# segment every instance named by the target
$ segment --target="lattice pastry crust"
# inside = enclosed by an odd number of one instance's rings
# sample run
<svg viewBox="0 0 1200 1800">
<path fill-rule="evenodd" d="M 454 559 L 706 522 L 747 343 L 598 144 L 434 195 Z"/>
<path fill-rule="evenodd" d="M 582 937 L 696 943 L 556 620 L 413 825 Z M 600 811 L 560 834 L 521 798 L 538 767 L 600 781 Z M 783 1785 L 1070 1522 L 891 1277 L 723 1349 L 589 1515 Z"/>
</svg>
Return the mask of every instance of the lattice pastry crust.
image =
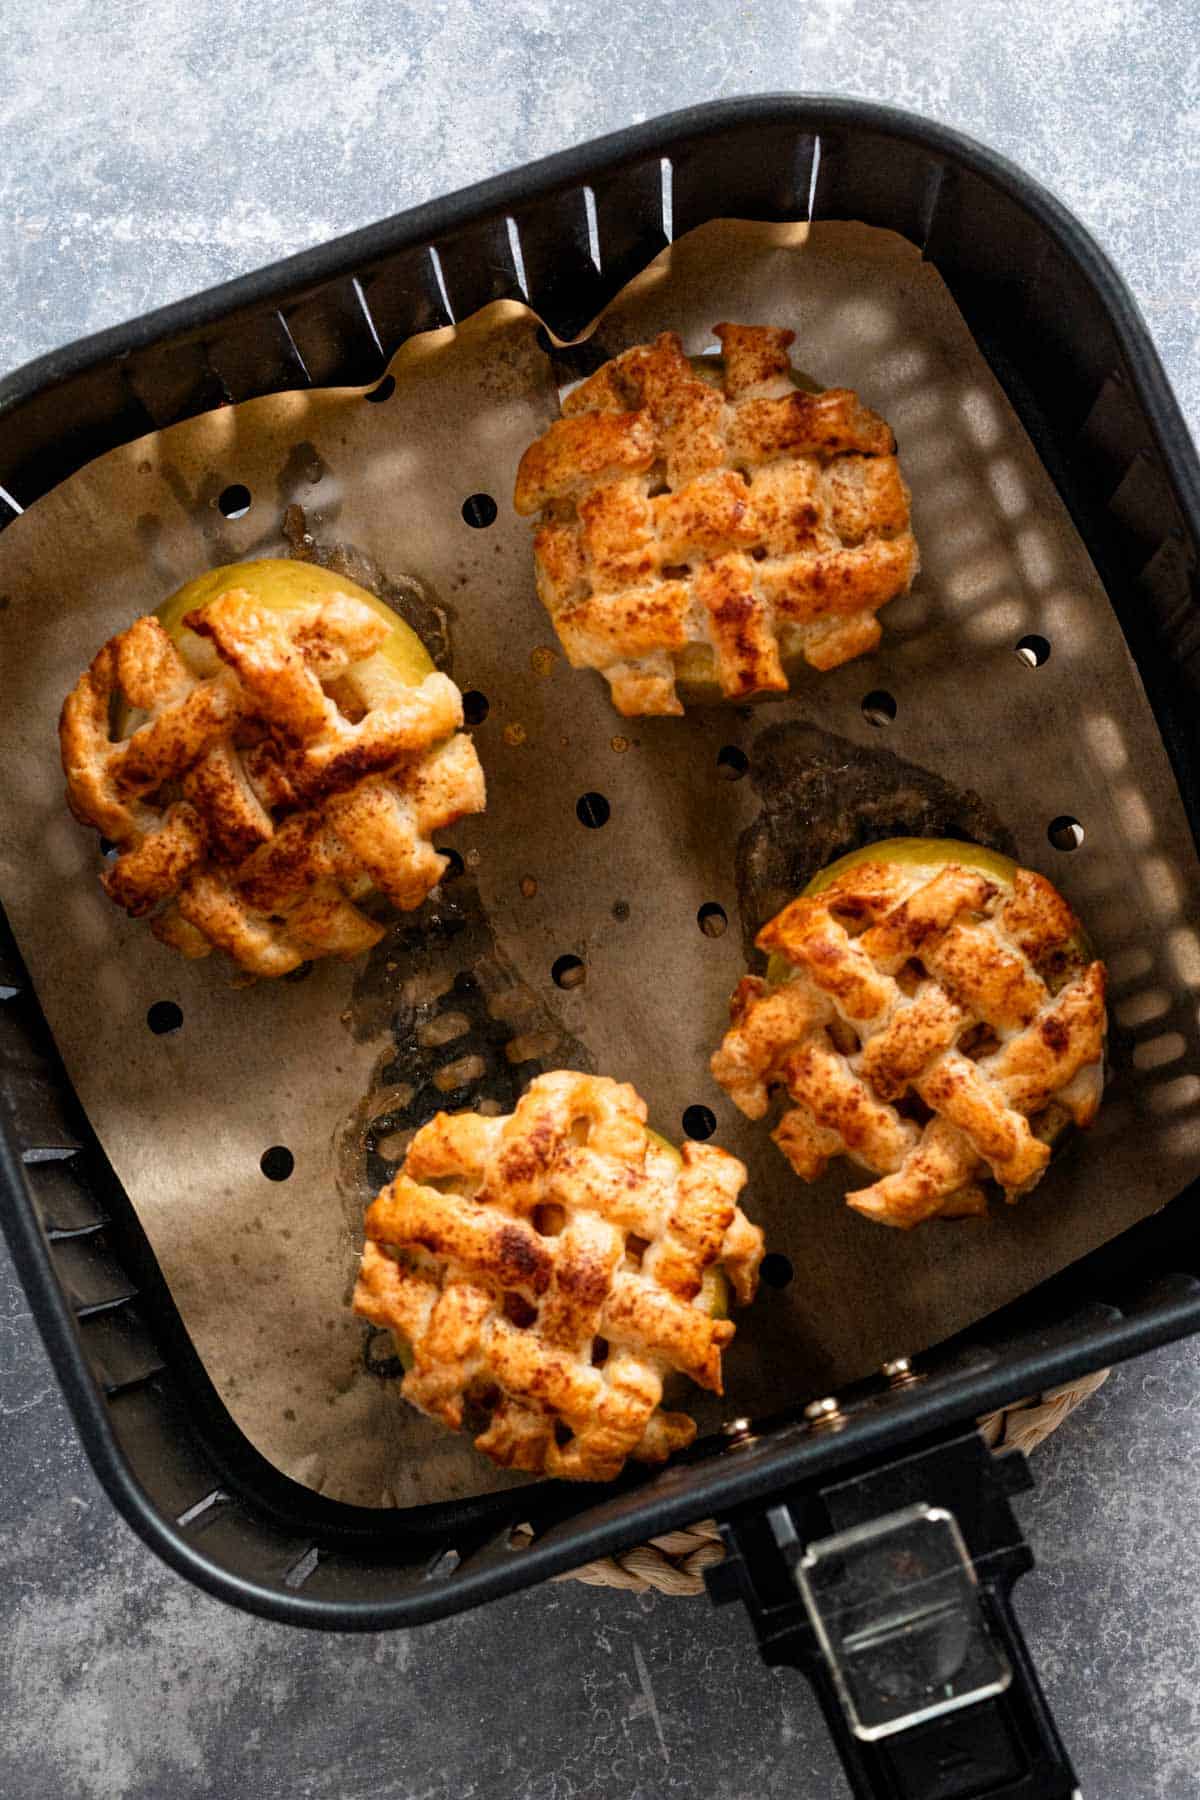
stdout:
<svg viewBox="0 0 1200 1800">
<path fill-rule="evenodd" d="M 891 428 L 846 388 L 812 394 L 795 387 L 787 349 L 796 335 L 789 330 L 721 324 L 714 329 L 724 352 L 704 373 L 689 361 L 675 332 L 622 353 L 568 395 L 560 418 L 526 451 L 518 472 L 514 505 L 521 514 L 541 513 L 534 545 L 538 590 L 572 666 L 598 668 L 608 680 L 616 709 L 626 716 L 683 712 L 676 683 L 714 685 L 728 699 L 788 689 L 787 667 L 801 659 L 825 671 L 873 648 L 881 638 L 877 610 L 910 587 L 919 561 Z"/>
<path fill-rule="evenodd" d="M 133 916 L 148 916 L 153 935 L 192 958 L 220 948 L 254 976 L 281 976 L 312 957 L 358 955 L 380 940 L 384 928 L 354 904 L 378 889 L 400 908 L 414 909 L 437 883 L 447 861 L 429 841 L 432 833 L 485 806 L 484 779 L 472 742 L 461 733 L 462 697 L 450 677 L 432 672 L 417 686 L 406 685 L 378 650 L 389 628 L 364 602 L 343 594 L 283 613 L 258 605 L 249 593 L 233 588 L 184 619 L 193 636 L 176 645 L 155 616 L 146 616 L 106 643 L 63 704 L 60 739 L 70 806 L 78 819 L 102 832 L 121 851 L 101 879 L 110 897 Z M 143 719 L 129 735 L 113 737 L 113 715 L 122 701 Z"/>
<path fill-rule="evenodd" d="M 611 1480 L 629 1458 L 656 1464 L 693 1439 L 697 1426 L 687 1414 L 661 1410 L 664 1374 L 679 1370 L 710 1391 L 721 1393 L 721 1351 L 735 1335 L 731 1321 L 710 1316 L 701 1292 L 705 1271 L 720 1263 L 740 1302 L 754 1298 L 763 1237 L 735 1204 L 747 1174 L 738 1160 L 708 1144 L 684 1143 L 680 1161 L 645 1128 L 646 1106 L 631 1086 L 561 1070 L 535 1078 L 511 1115 L 440 1114 L 414 1136 L 402 1170 L 369 1208 L 355 1310 L 411 1347 L 412 1364 L 400 1392 L 420 1410 L 458 1430 L 475 1414 L 476 1447 L 501 1466 L 575 1480 Z"/>
<path fill-rule="evenodd" d="M 794 901 L 762 929 L 757 945 L 791 964 L 790 979 L 774 987 L 748 975 L 731 998 L 732 1027 L 712 1060 L 712 1073 L 747 1117 L 765 1116 L 773 1089 L 786 1093 L 785 1109 L 772 1135 L 800 1177 L 815 1181 L 833 1156 L 847 1155 L 879 1178 L 847 1196 L 848 1205 L 881 1223 L 909 1228 L 932 1216 L 963 1216 L 987 1211 L 981 1180 L 990 1174 L 1012 1202 L 1037 1184 L 1050 1158 L 1049 1141 L 1068 1120 L 1082 1127 L 1095 1117 L 1103 1082 L 1105 968 L 1082 954 L 1079 923 L 1057 890 L 1039 874 L 1019 868 L 1010 887 L 966 865 L 916 866 L 879 861 L 854 865 L 821 893 Z"/>
</svg>

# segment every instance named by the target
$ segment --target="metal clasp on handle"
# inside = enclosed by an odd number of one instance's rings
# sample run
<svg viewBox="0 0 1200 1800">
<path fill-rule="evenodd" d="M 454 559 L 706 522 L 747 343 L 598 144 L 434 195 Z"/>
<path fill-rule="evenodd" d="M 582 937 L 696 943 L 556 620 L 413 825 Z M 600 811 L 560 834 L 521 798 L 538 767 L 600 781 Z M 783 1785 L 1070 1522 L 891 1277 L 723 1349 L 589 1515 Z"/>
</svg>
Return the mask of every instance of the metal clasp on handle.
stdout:
<svg viewBox="0 0 1200 1800">
<path fill-rule="evenodd" d="M 948 1510 L 920 1502 L 866 1524 L 814 1542 L 801 1551 L 790 1515 L 783 1507 L 772 1511 L 771 1523 L 792 1570 L 853 1733 L 864 1742 L 879 1740 L 1002 1693 L 1012 1681 L 1012 1669 L 980 1606 L 976 1576 L 959 1527 Z"/>
<path fill-rule="evenodd" d="M 841 1755 L 855 1800 L 1076 1800 L 1078 1787 L 1011 1609 L 1011 1588 L 1033 1560 L 1009 1501 L 1030 1484 L 1021 1455 L 994 1456 L 976 1430 L 967 1427 L 876 1463 L 857 1463 L 829 1477 L 793 1487 L 765 1507 L 750 1503 L 721 1524 L 727 1559 L 705 1573 L 713 1601 L 745 1603 L 767 1662 L 797 1666 L 809 1678 Z"/>
</svg>

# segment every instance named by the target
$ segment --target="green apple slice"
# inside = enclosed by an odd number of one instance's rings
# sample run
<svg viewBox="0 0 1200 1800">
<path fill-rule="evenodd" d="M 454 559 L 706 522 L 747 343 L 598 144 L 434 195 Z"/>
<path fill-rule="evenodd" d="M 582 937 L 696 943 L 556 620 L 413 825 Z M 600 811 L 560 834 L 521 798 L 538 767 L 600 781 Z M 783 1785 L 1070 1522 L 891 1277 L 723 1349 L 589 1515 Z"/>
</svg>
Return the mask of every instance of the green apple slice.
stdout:
<svg viewBox="0 0 1200 1800">
<path fill-rule="evenodd" d="M 918 867 L 954 863 L 980 871 L 1005 888 L 1011 888 L 1019 865 L 1012 858 L 982 846 L 952 839 L 909 837 L 897 837 L 866 845 L 843 856 L 820 870 L 802 891 L 802 898 L 826 891 L 841 876 L 858 865 L 874 862 L 893 863 Z M 774 952 L 769 959 L 765 978 L 769 987 L 782 986 L 791 977 L 792 966 L 782 954 Z M 1090 949 L 1082 928 L 1070 942 L 1084 956 L 1090 956 Z"/>
<path fill-rule="evenodd" d="M 866 845 L 841 857 L 818 872 L 803 891 L 805 895 L 814 895 L 826 890 L 844 873 L 864 863 L 881 862 L 913 866 L 926 866 L 954 862 L 966 867 L 978 869 L 1006 887 L 1011 887 L 1019 866 L 1012 858 L 979 845 L 952 839 L 914 837 L 897 837 Z"/>
<path fill-rule="evenodd" d="M 291 559 L 265 558 L 216 568 L 186 584 L 157 608 L 157 616 L 174 642 L 184 636 L 183 618 L 191 611 L 200 609 L 232 588 L 248 593 L 258 606 L 284 615 L 343 594 L 366 605 L 387 625 L 389 634 L 378 651 L 408 685 L 418 686 L 434 667 L 419 637 L 390 606 L 353 581 L 319 565 Z M 185 635 L 194 642 L 194 634 Z"/>
<path fill-rule="evenodd" d="M 211 646 L 184 626 L 184 618 L 232 589 L 247 593 L 259 607 L 286 615 L 343 594 L 363 603 L 385 623 L 389 632 L 375 654 L 405 686 L 418 686 L 435 667 L 418 635 L 390 606 L 353 581 L 319 565 L 292 559 L 266 558 L 215 568 L 185 584 L 156 609 L 156 617 L 194 669 L 216 669 L 218 662 Z M 118 737 L 126 737 L 144 716 L 123 706 L 114 721 Z"/>
</svg>

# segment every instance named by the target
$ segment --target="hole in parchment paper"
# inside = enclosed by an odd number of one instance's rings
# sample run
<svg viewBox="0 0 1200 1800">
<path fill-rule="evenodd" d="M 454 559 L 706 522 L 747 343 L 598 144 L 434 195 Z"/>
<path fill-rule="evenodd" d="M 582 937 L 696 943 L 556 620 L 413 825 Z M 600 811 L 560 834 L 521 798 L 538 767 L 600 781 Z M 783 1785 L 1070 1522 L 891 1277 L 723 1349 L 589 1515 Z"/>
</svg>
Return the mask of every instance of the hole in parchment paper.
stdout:
<svg viewBox="0 0 1200 1800">
<path fill-rule="evenodd" d="M 719 903 L 710 902 L 702 905 L 697 912 L 697 922 L 702 933 L 706 936 L 712 938 L 720 937 L 726 931 L 728 921 L 726 911 Z"/>
<path fill-rule="evenodd" d="M 1050 642 L 1044 637 L 1037 634 L 1030 634 L 1021 638 L 1015 646 L 1015 652 L 1019 659 L 1031 668 L 1041 668 L 1048 660 L 1051 653 Z"/>
<path fill-rule="evenodd" d="M 146 1022 L 153 1035 L 166 1035 L 179 1030 L 183 1022 L 183 1013 L 181 1008 L 175 1001 L 157 1001 L 147 1009 Z"/>
<path fill-rule="evenodd" d="M 608 822 L 611 810 L 610 805 L 605 796 L 597 792 L 588 792 L 580 796 L 576 804 L 576 814 L 581 824 L 590 829 L 597 829 L 602 827 Z"/>
<path fill-rule="evenodd" d="M 266 1178 L 276 1182 L 286 1180 L 292 1174 L 295 1164 L 293 1153 L 286 1146 L 276 1145 L 267 1149 L 260 1159 L 260 1169 Z"/>
<path fill-rule="evenodd" d="M 586 967 L 581 958 L 576 955 L 568 953 L 560 956 L 553 963 L 551 972 L 553 980 L 558 987 L 567 990 L 582 986 L 586 979 Z"/>
<path fill-rule="evenodd" d="M 726 745 L 719 750 L 717 757 L 718 777 L 727 781 L 735 781 L 740 779 L 747 773 L 749 766 L 749 759 L 745 752 L 736 746 Z"/>
<path fill-rule="evenodd" d="M 491 527 L 498 515 L 498 506 L 493 497 L 485 493 L 476 493 L 471 495 L 463 502 L 461 510 L 464 521 L 473 528 L 480 529 Z"/>
<path fill-rule="evenodd" d="M 226 519 L 235 520 L 244 517 L 250 509 L 252 502 L 252 496 L 250 490 L 244 484 L 236 483 L 228 486 L 221 491 L 217 501 L 218 509 Z"/>
<path fill-rule="evenodd" d="M 479 725 L 487 718 L 490 708 L 487 696 L 479 690 L 469 690 L 462 695 L 464 721 L 469 725 Z"/>
<path fill-rule="evenodd" d="M 458 851 L 448 847 L 435 846 L 437 853 L 447 858 L 447 865 L 440 878 L 440 882 L 444 883 L 458 878 L 463 874 L 465 865 L 463 858 Z"/>
<path fill-rule="evenodd" d="M 897 715 L 897 703 L 893 695 L 885 690 L 873 690 L 864 697 L 861 703 L 861 710 L 866 720 L 874 726 L 882 728 L 893 722 Z"/>
<path fill-rule="evenodd" d="M 686 1108 L 682 1115 L 682 1123 L 685 1134 L 692 1140 L 703 1141 L 711 1137 L 716 1129 L 716 1116 L 709 1107 L 699 1104 L 695 1104 Z"/>
<path fill-rule="evenodd" d="M 793 1265 L 788 1256 L 773 1251 L 764 1257 L 760 1269 L 761 1280 L 769 1287 L 779 1289 L 786 1287 L 793 1279 L 794 1271 Z"/>
<path fill-rule="evenodd" d="M 1048 827 L 1047 836 L 1053 847 L 1064 852 L 1074 851 L 1082 845 L 1085 835 L 1084 829 L 1078 820 L 1068 815 L 1062 815 L 1054 819 Z"/>
<path fill-rule="evenodd" d="M 102 836 L 99 841 L 99 846 L 101 854 L 106 860 L 114 858 L 118 853 L 118 846 L 113 842 L 107 838 Z"/>
<path fill-rule="evenodd" d="M 377 404 L 385 402 L 394 394 L 396 385 L 395 378 L 388 373 L 375 388 L 367 392 L 364 397 L 367 402 Z"/>
</svg>

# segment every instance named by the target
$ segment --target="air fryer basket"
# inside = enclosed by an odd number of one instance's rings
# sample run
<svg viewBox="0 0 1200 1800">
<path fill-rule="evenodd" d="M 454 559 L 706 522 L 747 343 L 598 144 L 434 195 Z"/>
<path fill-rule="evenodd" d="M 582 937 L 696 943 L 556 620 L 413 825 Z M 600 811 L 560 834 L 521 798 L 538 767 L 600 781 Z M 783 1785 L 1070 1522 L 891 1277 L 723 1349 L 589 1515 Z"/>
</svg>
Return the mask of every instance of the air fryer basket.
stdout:
<svg viewBox="0 0 1200 1800">
<path fill-rule="evenodd" d="M 1197 830 L 1195 571 L 1200 530 L 1200 470 L 1157 359 L 1127 292 L 1078 224 L 1018 172 L 957 135 L 879 107 L 819 99 L 763 98 L 684 112 L 504 177 L 42 359 L 0 386 L 0 491 L 9 519 L 96 455 L 214 406 L 296 387 L 369 383 L 410 335 L 466 317 L 495 297 L 525 298 L 559 340 L 575 335 L 667 241 L 712 218 L 856 220 L 901 232 L 936 265 L 1049 469 L 1101 574 L 1154 708 L 1193 830 Z M 978 1327 L 921 1358 L 919 1382 L 876 1380 L 841 1396 L 837 1430 L 786 1417 L 614 1492 L 537 1488 L 387 1514 L 330 1502 L 278 1474 L 235 1428 L 192 1349 L 133 1212 L 72 1096 L 12 942 L 0 952 L 0 1065 L 8 1117 L 0 1154 L 9 1242 L 92 1459 L 117 1505 L 160 1554 L 211 1592 L 268 1616 L 341 1629 L 377 1629 L 443 1615 L 713 1513 L 728 1524 L 725 1584 L 748 1601 L 768 1654 L 811 1663 L 808 1622 L 788 1573 L 795 1545 L 777 1516 L 785 1499 L 794 1523 L 819 1493 L 807 1538 L 870 1518 L 828 1498 L 850 1490 L 904 1498 L 977 1497 L 963 1535 L 996 1615 L 989 1626 L 1019 1677 L 1022 1657 L 1006 1611 L 1007 1587 L 1026 1562 L 969 1424 L 979 1413 L 1186 1334 L 1200 1323 L 1189 1189 L 1153 1218 Z M 1020 1742 L 1054 1738 L 1033 1691 L 1031 1711 L 1012 1728 Z M 839 1703 L 828 1681 L 819 1690 L 851 1761 L 858 1753 L 837 1724 Z M 511 1532 L 525 1518 L 536 1527 L 532 1547 Z M 854 1768 L 860 1785 L 884 1778 L 865 1763 Z M 912 1774 L 889 1768 L 892 1793 Z"/>
</svg>

